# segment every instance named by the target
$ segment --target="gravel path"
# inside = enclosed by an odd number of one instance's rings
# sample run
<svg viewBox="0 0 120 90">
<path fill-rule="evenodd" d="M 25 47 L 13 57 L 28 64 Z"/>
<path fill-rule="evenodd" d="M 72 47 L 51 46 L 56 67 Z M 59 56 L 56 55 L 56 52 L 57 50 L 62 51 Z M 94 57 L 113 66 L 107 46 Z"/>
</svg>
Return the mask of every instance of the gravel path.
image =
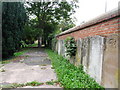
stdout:
<svg viewBox="0 0 120 90">
<path fill-rule="evenodd" d="M 33 48 L 28 51 L 30 52 L 28 52 L 21 56 L 25 57 L 24 56 L 28 57 L 27 58 L 23 58 L 20 60 L 16 62 L 12 62 L 8 64 L 6 64 L 1 67 L 0 68 L 1 69 L 5 70 L 4 72 L 0 72 L 0 76 L 2 77 L 0 80 L 0 84 L 3 85 L 8 85 L 14 83 L 18 83 L 20 84 L 28 82 L 36 81 L 44 83 L 48 81 L 55 80 L 57 80 L 56 73 L 55 74 L 54 69 L 50 68 L 52 67 L 51 62 L 48 57 L 49 56 L 45 53 L 44 49 Z M 28 86 L 22 88 L 60 88 L 60 86 L 58 85 L 40 85 L 42 86 L 38 86 L 32 87 L 34 86 Z"/>
</svg>

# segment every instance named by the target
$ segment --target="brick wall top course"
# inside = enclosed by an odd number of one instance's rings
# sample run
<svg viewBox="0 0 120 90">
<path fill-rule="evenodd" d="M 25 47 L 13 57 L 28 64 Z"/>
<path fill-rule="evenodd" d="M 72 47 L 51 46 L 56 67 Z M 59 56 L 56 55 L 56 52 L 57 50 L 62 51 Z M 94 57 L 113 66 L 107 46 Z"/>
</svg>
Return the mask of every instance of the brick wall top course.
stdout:
<svg viewBox="0 0 120 90">
<path fill-rule="evenodd" d="M 110 11 L 95 18 L 83 24 L 69 29 L 63 32 L 56 36 L 57 37 L 59 37 L 63 35 L 68 34 L 73 32 L 78 31 L 91 26 L 101 23 L 105 21 L 107 21 L 114 18 L 119 17 L 120 17 L 120 9 L 116 8 L 117 9 L 114 9 Z"/>
</svg>

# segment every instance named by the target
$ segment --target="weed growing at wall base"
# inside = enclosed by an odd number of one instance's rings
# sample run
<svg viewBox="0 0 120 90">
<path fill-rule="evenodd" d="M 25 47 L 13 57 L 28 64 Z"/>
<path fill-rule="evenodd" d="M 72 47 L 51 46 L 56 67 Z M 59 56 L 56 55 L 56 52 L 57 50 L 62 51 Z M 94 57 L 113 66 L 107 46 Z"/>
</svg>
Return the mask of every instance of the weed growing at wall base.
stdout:
<svg viewBox="0 0 120 90">
<path fill-rule="evenodd" d="M 82 66 L 78 67 L 76 67 L 72 64 L 68 63 L 70 62 L 64 58 L 51 50 L 47 49 L 46 50 L 46 51 L 51 59 L 53 67 L 54 67 L 58 77 L 58 81 L 61 83 L 64 88 L 101 88 L 105 89 L 103 87 L 99 85 L 96 81 L 83 71 L 83 67 Z"/>
</svg>

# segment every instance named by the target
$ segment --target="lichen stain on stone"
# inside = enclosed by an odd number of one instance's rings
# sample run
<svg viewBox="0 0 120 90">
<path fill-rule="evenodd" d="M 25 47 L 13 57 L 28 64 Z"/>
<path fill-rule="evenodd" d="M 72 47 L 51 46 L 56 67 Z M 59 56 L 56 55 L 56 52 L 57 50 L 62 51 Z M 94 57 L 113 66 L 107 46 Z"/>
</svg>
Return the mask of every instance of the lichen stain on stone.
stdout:
<svg viewBox="0 0 120 90">
<path fill-rule="evenodd" d="M 116 47 L 116 40 L 114 39 L 109 39 L 108 43 L 113 47 Z"/>
<path fill-rule="evenodd" d="M 115 79 L 119 81 L 117 82 L 120 82 L 120 79 L 117 77 L 120 76 L 120 69 L 117 69 L 115 72 Z"/>
<path fill-rule="evenodd" d="M 78 50 L 76 53 L 76 57 L 75 66 L 78 66 L 79 65 L 81 60 L 80 59 L 79 55 L 78 54 Z"/>
</svg>

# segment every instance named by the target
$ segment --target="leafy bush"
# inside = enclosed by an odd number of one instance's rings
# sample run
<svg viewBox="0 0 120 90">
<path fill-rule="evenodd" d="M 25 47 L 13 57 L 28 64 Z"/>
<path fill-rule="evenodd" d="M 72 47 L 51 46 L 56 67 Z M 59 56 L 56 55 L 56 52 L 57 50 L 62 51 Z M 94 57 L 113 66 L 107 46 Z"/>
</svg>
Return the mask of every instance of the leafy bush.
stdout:
<svg viewBox="0 0 120 90">
<path fill-rule="evenodd" d="M 26 42 L 22 40 L 21 43 L 21 48 L 24 48 L 29 46 L 25 43 Z"/>
<path fill-rule="evenodd" d="M 68 60 L 67 60 L 61 56 L 57 55 L 57 53 L 53 52 L 52 51 L 47 49 L 48 50 L 46 50 L 48 54 L 51 59 L 53 67 L 55 67 L 55 71 L 56 71 L 58 77 L 58 81 L 66 88 L 104 88 L 98 84 L 97 82 L 96 84 L 96 81 L 83 71 L 83 66 L 76 67 L 72 64 L 70 64 Z"/>
<path fill-rule="evenodd" d="M 67 55 L 71 56 L 69 57 L 75 56 L 77 47 L 76 48 L 76 43 L 74 38 L 72 37 L 67 37 L 67 39 L 65 41 L 65 46 L 67 50 L 66 51 Z"/>
</svg>

